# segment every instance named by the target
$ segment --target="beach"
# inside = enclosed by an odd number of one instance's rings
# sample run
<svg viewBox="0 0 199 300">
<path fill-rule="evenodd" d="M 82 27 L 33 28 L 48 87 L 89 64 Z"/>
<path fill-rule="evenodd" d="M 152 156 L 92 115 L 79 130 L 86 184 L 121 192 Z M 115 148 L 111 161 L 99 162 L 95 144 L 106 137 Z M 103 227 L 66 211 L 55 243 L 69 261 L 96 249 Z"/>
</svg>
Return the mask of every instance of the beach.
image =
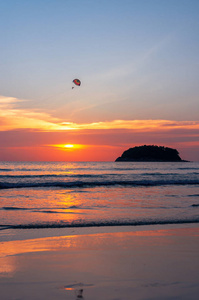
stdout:
<svg viewBox="0 0 199 300">
<path fill-rule="evenodd" d="M 199 260 L 198 256 L 199 244 L 199 228 L 197 224 L 187 224 L 182 225 L 162 225 L 80 228 L 76 228 L 24 230 L 13 230 L 1 231 L 0 254 L 0 294 L 2 300 L 68 299 L 101 300 L 101 299 L 120 300 L 131 299 L 138 300 L 163 299 L 167 300 L 176 299 L 198 299 L 199 289 Z"/>
<path fill-rule="evenodd" d="M 78 162 L 74 163 L 56 162 L 1 162 L 0 167 L 0 270 L 0 300 L 75 300 L 79 299 L 90 300 L 175 300 L 197 300 L 199 292 L 199 192 L 199 163 L 150 163 Z"/>
</svg>

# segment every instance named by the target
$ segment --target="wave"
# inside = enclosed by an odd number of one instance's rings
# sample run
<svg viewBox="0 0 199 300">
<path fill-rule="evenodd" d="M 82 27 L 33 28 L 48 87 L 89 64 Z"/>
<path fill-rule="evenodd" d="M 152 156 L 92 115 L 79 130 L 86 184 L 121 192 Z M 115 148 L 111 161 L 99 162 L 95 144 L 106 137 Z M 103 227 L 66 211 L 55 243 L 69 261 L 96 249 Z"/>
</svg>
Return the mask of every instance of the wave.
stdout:
<svg viewBox="0 0 199 300">
<path fill-rule="evenodd" d="M 132 171 L 143 170 L 141 171 L 145 170 L 143 171 L 150 170 L 151 170 L 151 168 L 143 167 L 145 166 L 141 167 L 137 167 L 133 165 L 132 167 L 115 167 L 111 169 L 115 170 L 119 171 L 117 170 L 122 171 Z"/>
<path fill-rule="evenodd" d="M 6 225 L 0 225 L 0 230 L 7 229 L 40 229 L 67 228 L 79 228 L 100 227 L 104 227 L 125 226 L 138 226 L 159 225 L 180 224 L 184 224 L 199 223 L 199 216 L 198 218 L 186 219 L 182 219 L 154 220 L 124 220 L 126 221 L 121 220 L 101 221 L 80 222 L 66 223 L 36 223 L 28 224 Z"/>
<path fill-rule="evenodd" d="M 50 212 L 54 212 L 55 208 L 57 210 L 65 210 L 70 209 L 68 210 L 75 209 L 93 209 L 90 207 L 82 207 L 80 204 L 79 206 L 75 205 L 72 205 L 68 207 L 52 207 L 50 208 L 46 207 L 38 208 L 34 207 L 30 208 L 24 207 L 8 206 L 0 208 L 0 210 L 6 210 L 10 211 L 15 210 L 13 211 L 24 210 L 33 211 L 37 212 L 41 211 Z M 100 207 L 102 206 L 97 206 Z M 104 207 L 103 205 L 102 207 Z"/>
<path fill-rule="evenodd" d="M 55 178 L 69 178 L 83 178 L 81 177 L 90 178 L 103 178 L 104 176 L 105 175 L 88 174 L 37 174 L 35 175 L 0 175 L 0 178 L 17 178 L 15 179 L 24 178 Z M 113 176 L 119 174 L 107 174 Z"/>
<path fill-rule="evenodd" d="M 28 208 L 16 207 L 11 207 L 13 206 L 9 207 L 3 207 L 0 209 L 7 210 L 28 210 Z"/>
<path fill-rule="evenodd" d="M 79 211 L 87 210 L 100 209 L 107 208 L 111 208 L 105 205 L 93 205 L 92 207 L 90 206 L 84 206 L 78 205 L 80 206 L 72 205 L 72 206 L 66 207 L 34 207 L 29 208 L 25 207 L 17 207 L 13 206 L 1 207 L 0 210 L 13 211 L 17 211 L 21 210 L 26 211 L 40 213 L 44 212 L 45 213 L 70 213 L 81 214 L 83 213 Z M 149 210 L 156 209 L 171 209 L 171 207 L 163 206 L 159 205 L 161 206 L 150 207 L 152 206 L 142 206 L 143 209 L 151 209 Z M 181 208 L 180 206 L 172 206 L 172 209 L 176 209 Z M 199 204 L 192 204 L 191 207 L 194 207 L 199 206 Z M 127 209 L 123 207 L 122 207 L 119 209 Z M 76 210 L 79 212 L 74 212 Z M 190 206 L 191 205 L 187 206 L 190 207 Z"/>
<path fill-rule="evenodd" d="M 183 170 L 199 170 L 199 168 L 197 167 L 181 167 L 176 169 Z"/>
<path fill-rule="evenodd" d="M 57 214 L 77 214 L 75 212 L 71 212 L 70 210 L 70 212 L 64 211 L 50 210 L 38 210 L 40 211 L 35 210 L 37 211 L 33 210 L 31 211 L 34 212 L 39 213 L 37 212 L 42 213 Z M 79 212 L 78 214 L 80 214 Z M 82 212 L 81 214 L 83 214 Z"/>
<path fill-rule="evenodd" d="M 58 188 L 56 187 L 63 188 L 86 188 L 99 187 L 128 186 L 155 186 L 182 185 L 198 185 L 199 183 L 199 179 L 185 179 L 179 180 L 172 179 L 168 180 L 136 180 L 132 181 L 128 180 L 122 181 L 123 180 L 113 181 L 66 181 L 68 182 L 60 181 L 56 181 L 34 182 L 17 182 L 13 183 L 9 182 L 0 182 L 0 189 L 7 189 L 30 188 Z"/>
<path fill-rule="evenodd" d="M 137 174 L 125 174 L 111 173 L 107 173 L 105 174 L 34 174 L 28 175 L 12 175 L 8 174 L 4 175 L 0 174 L 0 178 L 2 179 L 11 178 L 21 179 L 30 178 L 74 178 L 106 178 L 110 176 L 114 177 L 123 176 L 134 176 Z M 151 172 L 148 172 L 144 173 L 140 173 L 139 176 L 160 176 L 164 177 L 180 175 L 182 176 L 181 174 L 171 173 Z M 199 175 L 199 172 L 191 172 L 193 173 L 189 173 L 189 175 Z"/>
</svg>

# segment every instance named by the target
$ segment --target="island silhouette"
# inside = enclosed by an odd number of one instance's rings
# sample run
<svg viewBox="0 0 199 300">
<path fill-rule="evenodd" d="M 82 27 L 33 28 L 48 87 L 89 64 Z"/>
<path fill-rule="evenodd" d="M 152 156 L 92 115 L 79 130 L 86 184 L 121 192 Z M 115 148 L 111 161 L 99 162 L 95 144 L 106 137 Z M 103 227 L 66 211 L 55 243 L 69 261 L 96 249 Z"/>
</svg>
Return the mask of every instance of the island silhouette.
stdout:
<svg viewBox="0 0 199 300">
<path fill-rule="evenodd" d="M 184 159 L 183 161 L 179 155 L 179 152 L 175 149 L 167 147 L 154 145 L 144 145 L 142 146 L 137 146 L 129 149 L 123 152 L 123 154 L 115 160 L 116 162 L 127 161 L 131 161 L 138 162 L 136 161 L 143 162 L 186 162 Z"/>
</svg>

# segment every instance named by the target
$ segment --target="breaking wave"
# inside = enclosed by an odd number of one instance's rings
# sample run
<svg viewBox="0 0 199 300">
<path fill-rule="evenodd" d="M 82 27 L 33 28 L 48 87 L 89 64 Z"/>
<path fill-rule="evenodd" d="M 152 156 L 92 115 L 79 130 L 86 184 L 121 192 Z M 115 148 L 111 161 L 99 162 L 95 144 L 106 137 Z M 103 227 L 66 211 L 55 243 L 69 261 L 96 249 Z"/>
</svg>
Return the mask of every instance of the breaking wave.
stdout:
<svg viewBox="0 0 199 300">
<path fill-rule="evenodd" d="M 77 188 L 102 187 L 125 186 L 160 186 L 167 185 L 165 186 L 172 185 L 198 185 L 199 183 L 199 179 L 171 179 L 169 180 L 132 180 L 134 181 L 128 180 L 130 181 L 126 180 L 94 181 L 49 181 L 41 182 L 43 181 L 29 182 L 30 181 L 22 182 L 0 182 L 0 189 L 9 189 L 30 188 L 57 188 L 55 187 L 64 188 Z"/>
<path fill-rule="evenodd" d="M 63 228 L 79 228 L 100 227 L 122 226 L 138 226 L 155 225 L 184 224 L 199 223 L 199 217 L 195 217 L 197 218 L 183 219 L 168 219 L 162 220 L 164 219 L 150 220 L 122 220 L 100 221 L 75 222 L 69 223 L 65 222 L 38 223 L 24 224 L 10 225 L 0 225 L 0 230 L 7 229 L 32 229 Z"/>
</svg>

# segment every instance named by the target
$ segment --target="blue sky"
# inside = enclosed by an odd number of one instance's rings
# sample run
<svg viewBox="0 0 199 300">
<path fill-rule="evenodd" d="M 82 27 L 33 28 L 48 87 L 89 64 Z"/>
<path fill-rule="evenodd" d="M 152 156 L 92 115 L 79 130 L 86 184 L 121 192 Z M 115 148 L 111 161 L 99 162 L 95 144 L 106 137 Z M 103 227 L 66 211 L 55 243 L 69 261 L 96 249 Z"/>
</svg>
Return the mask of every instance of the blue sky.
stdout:
<svg viewBox="0 0 199 300">
<path fill-rule="evenodd" d="M 67 92 L 74 77 L 80 77 L 85 88 L 83 92 L 83 98 L 93 98 L 85 100 L 87 105 L 100 101 L 94 92 L 102 94 L 103 102 L 114 101 L 121 102 L 127 105 L 130 100 L 136 104 L 131 106 L 134 110 L 138 105 L 139 117 L 147 117 L 146 113 L 140 104 L 141 100 L 144 104 L 158 105 L 167 101 L 176 107 L 181 104 L 189 100 L 192 110 L 182 109 L 183 116 L 187 115 L 186 119 L 195 118 L 195 96 L 198 97 L 198 61 L 199 45 L 198 41 L 199 23 L 199 1 L 172 0 L 122 1 L 115 0 L 103 1 L 26 1 L 2 1 L 0 6 L 1 50 L 1 94 L 34 101 L 28 104 L 34 107 L 42 107 L 42 100 L 52 108 L 56 110 L 55 100 L 59 106 L 65 105 L 63 101 L 70 102 L 70 96 Z M 157 112 L 151 112 L 153 118 L 164 114 L 156 108 Z M 168 103 L 165 108 L 170 109 Z M 180 118 L 176 111 L 176 118 Z M 172 112 L 171 117 L 175 116 Z"/>
<path fill-rule="evenodd" d="M 12 108 L 18 110 L 22 109 L 45 113 L 61 122 L 89 123 L 94 122 L 104 122 L 118 120 L 155 120 L 198 121 L 199 77 L 199 0 L 79 0 L 75 1 L 63 0 L 34 0 L 9 0 L 0 2 L 0 61 L 1 65 L 0 80 L 0 97 L 11 97 L 16 100 Z M 78 78 L 83 82 L 80 88 L 71 89 L 73 78 Z"/>
</svg>

